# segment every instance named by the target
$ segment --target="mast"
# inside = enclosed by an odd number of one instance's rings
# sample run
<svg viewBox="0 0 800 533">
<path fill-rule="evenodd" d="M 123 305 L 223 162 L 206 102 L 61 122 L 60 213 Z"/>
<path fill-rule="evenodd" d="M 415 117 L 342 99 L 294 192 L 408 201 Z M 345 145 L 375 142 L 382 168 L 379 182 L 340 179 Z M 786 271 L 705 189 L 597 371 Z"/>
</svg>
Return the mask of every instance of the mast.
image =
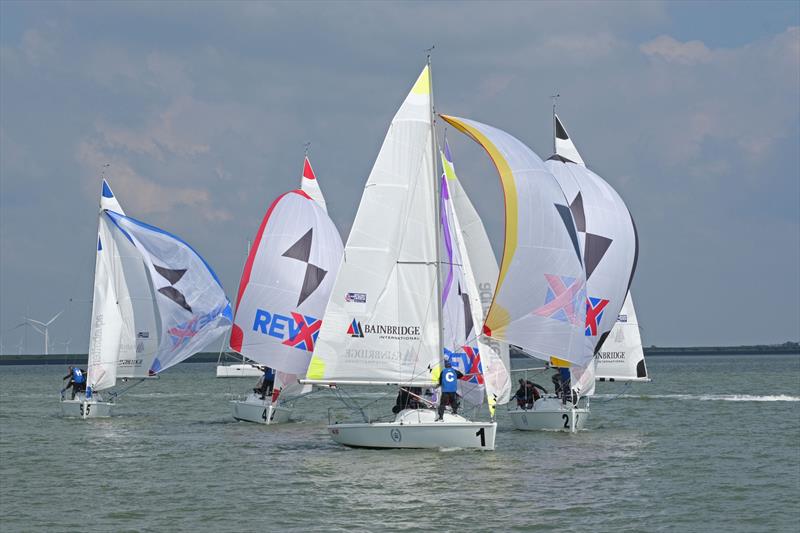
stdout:
<svg viewBox="0 0 800 533">
<path fill-rule="evenodd" d="M 556 124 L 556 101 L 560 96 L 559 92 L 555 95 L 551 95 L 552 103 L 552 111 L 553 133 L 553 154 L 557 154 L 556 139 L 556 133 L 557 129 Z"/>
<path fill-rule="evenodd" d="M 435 193 L 434 197 L 436 224 L 435 242 L 436 244 L 436 259 L 435 263 L 436 271 L 436 286 L 437 288 L 436 297 L 438 332 L 438 355 L 440 362 L 443 360 L 444 347 L 442 296 L 441 271 L 441 246 L 440 242 L 442 230 L 441 225 L 441 180 L 437 173 L 437 163 L 435 125 L 434 99 L 432 77 L 431 53 L 434 47 L 433 46 L 428 50 L 427 59 L 430 100 L 431 148 L 431 156 L 432 172 L 435 184 Z"/>
</svg>

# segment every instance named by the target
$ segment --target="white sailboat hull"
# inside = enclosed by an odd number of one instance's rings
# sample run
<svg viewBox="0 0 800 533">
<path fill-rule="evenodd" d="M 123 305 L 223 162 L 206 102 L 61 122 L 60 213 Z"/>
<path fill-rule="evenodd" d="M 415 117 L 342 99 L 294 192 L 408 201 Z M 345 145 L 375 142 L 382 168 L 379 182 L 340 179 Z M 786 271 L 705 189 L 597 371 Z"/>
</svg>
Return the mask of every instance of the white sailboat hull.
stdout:
<svg viewBox="0 0 800 533">
<path fill-rule="evenodd" d="M 216 378 L 233 378 L 246 377 L 250 378 L 252 377 L 259 378 L 263 373 L 263 371 L 249 364 L 233 364 L 229 365 L 218 365 L 216 368 Z"/>
<path fill-rule="evenodd" d="M 292 410 L 291 408 L 279 404 L 273 405 L 270 399 L 262 400 L 256 394 L 252 394 L 242 401 L 232 401 L 231 404 L 233 417 L 237 420 L 267 425 L 283 423 L 289 422 Z"/>
<path fill-rule="evenodd" d="M 556 431 L 575 431 L 583 429 L 589 417 L 590 411 L 585 407 L 572 408 L 572 403 L 563 404 L 559 398 L 542 398 L 534 403 L 533 408 L 527 410 L 518 408 L 507 411 L 514 425 L 515 429 L 527 431 L 545 430 Z"/>
<path fill-rule="evenodd" d="M 60 403 L 62 416 L 66 418 L 79 418 L 83 419 L 92 418 L 101 418 L 110 417 L 112 411 L 113 403 L 103 401 L 97 398 L 93 398 L 87 401 L 82 393 L 78 393 L 74 400 L 70 399 L 62 399 Z"/>
<path fill-rule="evenodd" d="M 493 422 L 472 422 L 460 416 L 445 413 L 443 421 L 435 421 L 436 411 L 428 409 L 407 409 L 400 412 L 393 422 L 358 423 L 345 423 L 328 425 L 328 431 L 335 442 L 351 447 L 380 448 L 476 448 L 486 450 L 494 450 L 497 423 Z"/>
</svg>

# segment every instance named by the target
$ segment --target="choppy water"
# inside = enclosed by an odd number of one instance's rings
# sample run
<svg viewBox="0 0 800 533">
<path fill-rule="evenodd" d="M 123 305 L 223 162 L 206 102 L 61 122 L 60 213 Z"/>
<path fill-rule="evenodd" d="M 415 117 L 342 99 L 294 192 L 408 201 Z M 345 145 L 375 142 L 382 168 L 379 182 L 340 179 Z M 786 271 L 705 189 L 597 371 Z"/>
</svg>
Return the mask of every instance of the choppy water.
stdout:
<svg viewBox="0 0 800 533">
<path fill-rule="evenodd" d="M 516 432 L 501 409 L 495 451 L 384 451 L 347 449 L 334 444 L 326 435 L 327 407 L 336 401 L 320 395 L 298 402 L 296 413 L 304 422 L 268 427 L 232 421 L 227 399 L 253 385 L 254 379 L 215 379 L 213 364 L 184 364 L 170 370 L 159 380 L 134 388 L 119 401 L 112 419 L 84 421 L 59 419 L 57 394 L 65 368 L 53 366 L 0 367 L 0 529 L 4 531 L 390 531 L 413 530 L 466 531 L 732 531 L 797 531 L 800 514 L 800 357 L 796 356 L 656 357 L 647 360 L 654 383 L 633 385 L 599 384 L 587 430 L 576 434 Z M 387 412 L 394 398 L 381 399 Z"/>
</svg>

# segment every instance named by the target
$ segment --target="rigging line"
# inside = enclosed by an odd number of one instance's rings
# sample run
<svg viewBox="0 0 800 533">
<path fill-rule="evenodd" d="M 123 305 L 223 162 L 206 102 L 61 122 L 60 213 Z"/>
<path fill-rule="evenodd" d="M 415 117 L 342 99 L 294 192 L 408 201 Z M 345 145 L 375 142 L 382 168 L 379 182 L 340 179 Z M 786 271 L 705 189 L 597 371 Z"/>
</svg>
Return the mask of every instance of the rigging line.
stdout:
<svg viewBox="0 0 800 533">
<path fill-rule="evenodd" d="M 625 385 L 621 391 L 617 394 L 607 399 L 596 399 L 593 401 L 603 403 L 615 400 L 617 399 L 624 394 L 625 394 L 630 387 L 632 383 L 632 382 L 628 381 Z"/>
<path fill-rule="evenodd" d="M 132 388 L 140 384 L 149 379 L 150 378 L 139 378 L 139 380 L 128 386 L 120 390 L 109 393 L 109 396 L 112 400 L 115 399 Z"/>
</svg>

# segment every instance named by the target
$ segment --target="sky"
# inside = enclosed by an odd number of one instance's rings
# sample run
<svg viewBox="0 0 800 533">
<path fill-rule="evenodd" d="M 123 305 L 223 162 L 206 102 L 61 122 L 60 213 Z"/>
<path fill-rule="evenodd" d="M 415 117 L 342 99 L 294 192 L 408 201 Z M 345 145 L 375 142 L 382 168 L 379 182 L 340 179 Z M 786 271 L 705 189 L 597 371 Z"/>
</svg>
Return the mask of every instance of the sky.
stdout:
<svg viewBox="0 0 800 533">
<path fill-rule="evenodd" d="M 800 5 L 796 2 L 289 2 L 105 2 L 0 2 L 0 350 L 6 353 L 43 353 L 43 337 L 20 324 L 24 315 L 43 321 L 64 310 L 49 330 L 54 352 L 86 352 L 102 167 L 127 214 L 182 236 L 213 266 L 232 300 L 237 289 L 248 244 L 273 198 L 299 185 L 305 143 L 334 221 L 346 240 L 368 175 L 392 117 L 424 65 L 427 48 L 431 47 L 436 111 L 486 122 L 519 137 L 544 159 L 552 153 L 551 95 L 559 93 L 558 112 L 588 166 L 607 180 L 622 196 L 636 221 L 640 239 L 639 263 L 632 289 L 645 345 L 673 346 L 775 343 L 800 340 Z M 439 123 L 439 134 L 450 141 L 460 178 L 481 215 L 497 252 L 503 248 L 503 203 L 499 180 L 487 156 L 471 141 Z"/>
</svg>

